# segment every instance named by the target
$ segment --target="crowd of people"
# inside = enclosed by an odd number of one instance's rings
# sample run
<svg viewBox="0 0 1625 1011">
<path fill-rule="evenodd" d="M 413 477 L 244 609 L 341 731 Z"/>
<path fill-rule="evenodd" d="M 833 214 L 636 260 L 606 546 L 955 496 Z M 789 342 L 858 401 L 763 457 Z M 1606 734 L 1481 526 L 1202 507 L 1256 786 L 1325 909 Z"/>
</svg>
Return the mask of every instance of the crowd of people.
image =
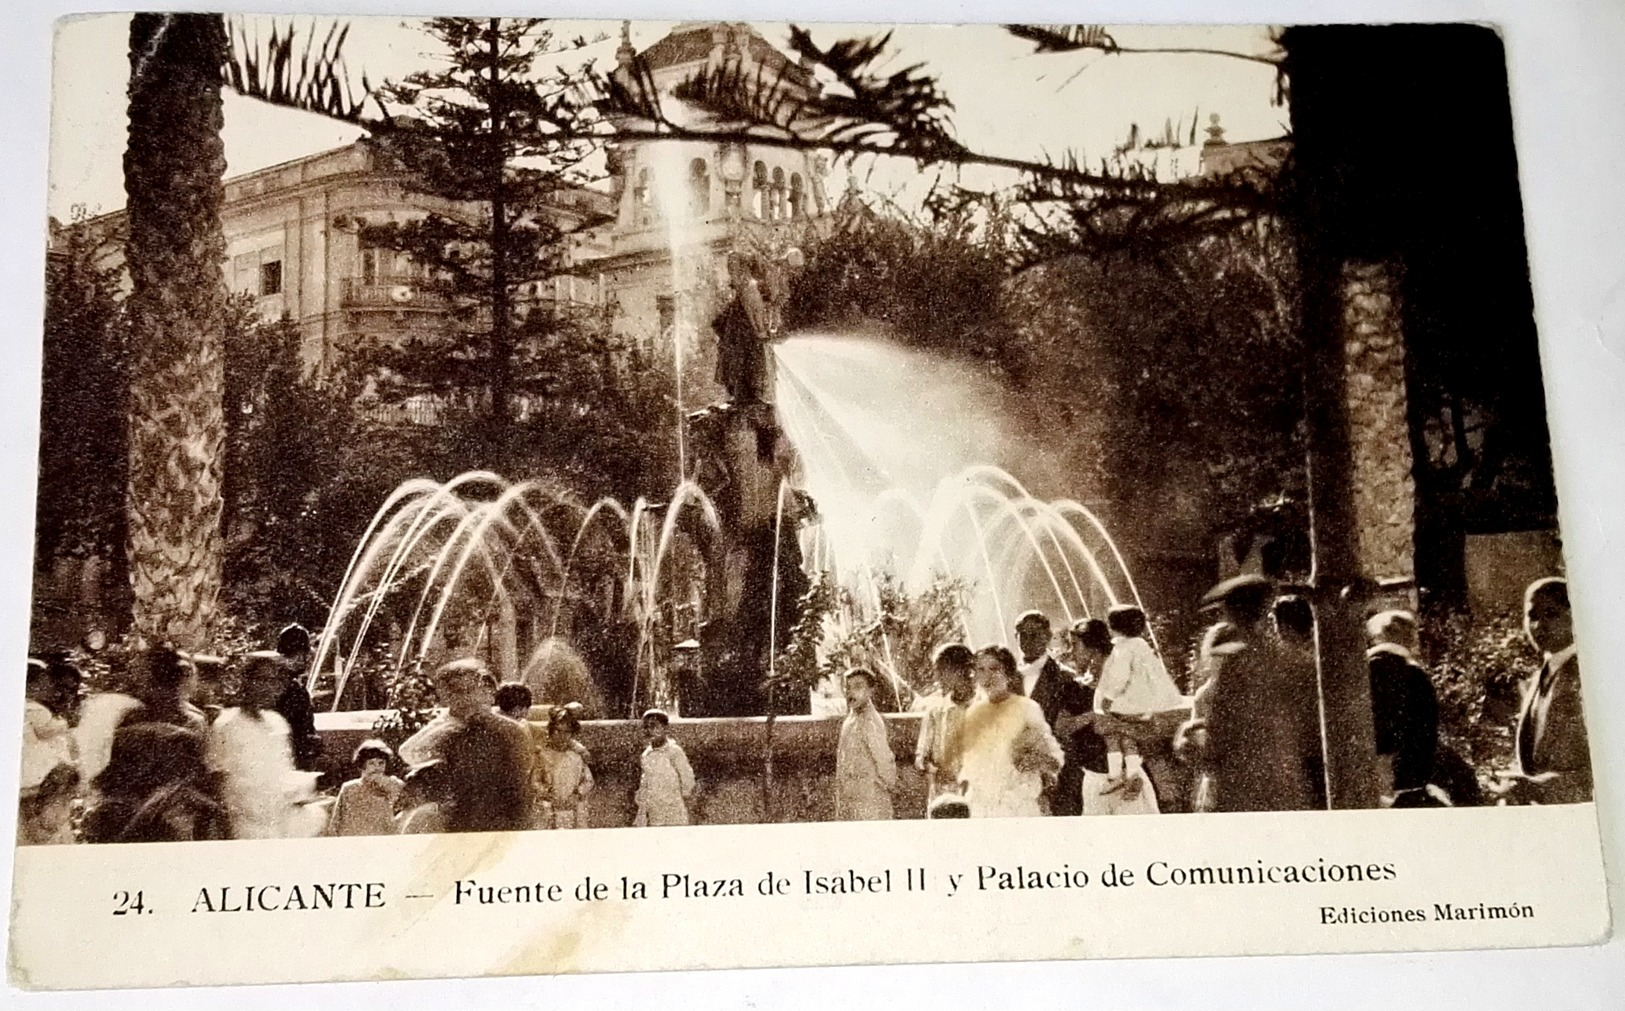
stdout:
<svg viewBox="0 0 1625 1011">
<path fill-rule="evenodd" d="M 366 740 L 351 755 L 352 774 L 331 797 L 317 789 L 320 744 L 308 695 L 300 681 L 309 659 L 309 634 L 295 626 L 284 632 L 278 650 L 249 653 L 239 663 L 235 706 L 212 705 L 213 679 L 200 677 L 198 661 L 166 644 L 139 654 L 126 690 L 84 696 L 84 674 L 64 657 L 29 661 L 19 829 L 20 843 L 137 842 L 585 828 L 593 782 L 591 754 L 580 741 L 580 705 L 550 707 L 545 720 L 535 720 L 532 692 L 522 683 L 499 684 L 482 661 L 467 658 L 442 665 L 431 677 L 440 708 L 432 719 L 393 750 L 382 740 Z M 696 780 L 682 747 L 668 735 L 669 717 L 656 709 L 645 716 L 637 825 L 687 824 Z"/>
<path fill-rule="evenodd" d="M 318 790 L 316 765 L 322 746 L 301 677 L 309 665 L 310 635 L 292 625 L 271 649 L 242 657 L 233 705 L 217 705 L 195 659 L 165 644 L 139 654 L 125 689 L 85 695 L 82 672 L 64 656 L 28 660 L 18 835 L 21 844 L 163 841 L 581 828 L 590 824 L 594 758 L 582 742 L 579 705 L 548 706 L 539 721 L 529 687 L 499 681 L 479 659 L 454 660 L 433 672 L 438 714 L 393 750 L 380 739 L 362 742 L 335 797 Z M 922 698 L 914 763 L 926 782 L 925 814 L 933 818 L 1309 810 L 1327 806 L 1325 747 L 1312 606 L 1258 576 L 1241 576 L 1216 586 L 1203 602 L 1219 613 L 1202 637 L 1186 693 L 1149 638 L 1146 614 L 1127 604 L 1059 631 L 1041 611 L 1022 614 L 1013 628 L 1017 649 L 944 644 L 933 655 L 936 689 Z M 1525 683 L 1511 763 L 1482 786 L 1470 764 L 1438 742 L 1438 696 L 1419 656 L 1416 618 L 1404 611 L 1381 611 L 1366 624 L 1372 722 L 1384 803 L 1395 807 L 1588 801 L 1591 778 L 1566 582 L 1551 577 L 1532 584 L 1525 595 L 1525 632 L 1544 660 Z M 848 821 L 895 818 L 903 784 L 888 725 L 875 703 L 883 681 L 872 671 L 854 668 L 843 676 L 848 707 L 835 744 L 835 817 Z M 665 712 L 643 715 L 634 825 L 688 825 L 697 788 L 695 772 Z"/>
<path fill-rule="evenodd" d="M 1140 608 L 1126 604 L 1055 634 L 1050 618 L 1037 610 L 1021 615 L 1014 629 L 1020 657 L 1001 646 L 943 645 L 933 656 L 936 690 L 924 698 L 915 763 L 927 780 L 929 816 L 1071 815 L 1310 810 L 1327 807 L 1326 746 L 1313 608 L 1302 596 L 1282 595 L 1266 577 L 1245 574 L 1214 586 L 1202 603 L 1218 613 L 1202 637 L 1185 695 L 1148 639 L 1148 620 Z M 1563 803 L 1590 800 L 1592 784 L 1566 581 L 1547 577 L 1527 587 L 1524 632 L 1544 661 L 1525 683 L 1510 765 L 1481 780 L 1467 759 L 1439 742 L 1439 696 L 1420 658 L 1417 620 L 1407 611 L 1379 611 L 1366 624 L 1372 726 L 1382 804 L 1395 807 L 1466 806 L 1488 803 Z M 889 818 L 896 773 L 875 742 L 883 739 L 871 701 L 874 675 L 858 669 L 846 676 L 850 711 L 842 730 L 836 785 L 842 817 Z"/>
<path fill-rule="evenodd" d="M 317 833 L 327 822 L 327 802 L 317 790 L 316 762 L 321 750 L 310 699 L 297 677 L 308 661 L 310 637 L 304 629 L 292 625 L 279 638 L 278 649 L 249 653 L 239 662 L 235 705 L 216 705 L 219 663 L 161 644 L 135 655 L 117 687 L 85 696 L 85 674 L 65 655 L 28 660 L 18 836 L 22 843 L 159 841 L 282 837 Z"/>
</svg>

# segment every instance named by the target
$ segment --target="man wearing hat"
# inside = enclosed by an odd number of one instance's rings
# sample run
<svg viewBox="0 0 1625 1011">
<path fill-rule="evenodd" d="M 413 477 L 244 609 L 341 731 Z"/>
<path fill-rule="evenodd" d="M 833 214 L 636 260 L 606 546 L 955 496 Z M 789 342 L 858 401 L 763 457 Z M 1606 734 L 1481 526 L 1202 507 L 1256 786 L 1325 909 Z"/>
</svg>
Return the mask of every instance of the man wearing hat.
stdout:
<svg viewBox="0 0 1625 1011">
<path fill-rule="evenodd" d="M 1188 753 L 1200 763 L 1212 787 L 1211 809 L 1221 811 L 1303 810 L 1324 808 L 1324 774 L 1313 670 L 1281 647 L 1268 626 L 1275 586 L 1262 575 L 1244 574 L 1219 583 L 1204 596 L 1203 605 L 1218 605 L 1224 627 L 1209 635 L 1204 661 L 1210 672 L 1209 683 L 1202 689 L 1196 717 L 1180 731 Z"/>
</svg>

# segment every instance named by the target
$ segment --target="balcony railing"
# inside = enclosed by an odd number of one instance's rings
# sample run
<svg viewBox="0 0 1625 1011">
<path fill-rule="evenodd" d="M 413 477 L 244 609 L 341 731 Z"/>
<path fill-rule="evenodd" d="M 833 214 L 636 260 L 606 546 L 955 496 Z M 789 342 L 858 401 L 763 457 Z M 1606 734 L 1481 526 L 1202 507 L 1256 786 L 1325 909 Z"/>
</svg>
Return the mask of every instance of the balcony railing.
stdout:
<svg viewBox="0 0 1625 1011">
<path fill-rule="evenodd" d="M 446 307 L 447 303 L 444 293 L 435 281 L 421 277 L 403 276 L 381 276 L 373 278 L 344 278 L 341 283 L 341 303 L 345 308 L 384 309 L 440 310 Z"/>
</svg>

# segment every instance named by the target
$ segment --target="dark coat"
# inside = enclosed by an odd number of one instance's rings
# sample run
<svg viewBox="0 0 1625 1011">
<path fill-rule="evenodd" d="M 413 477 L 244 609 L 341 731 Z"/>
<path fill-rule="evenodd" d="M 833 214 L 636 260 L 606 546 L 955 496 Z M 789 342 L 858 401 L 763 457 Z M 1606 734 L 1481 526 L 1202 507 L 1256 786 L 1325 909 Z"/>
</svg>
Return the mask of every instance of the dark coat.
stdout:
<svg viewBox="0 0 1625 1011">
<path fill-rule="evenodd" d="M 1548 658 L 1527 685 L 1518 721 L 1515 740 L 1518 771 L 1527 776 L 1556 775 L 1551 781 L 1535 788 L 1534 797 L 1542 803 L 1576 803 L 1592 800 L 1592 773 L 1580 691 L 1580 672 L 1577 654 L 1570 652 L 1559 661 Z"/>
<path fill-rule="evenodd" d="M 1268 635 L 1238 629 L 1233 639 L 1215 648 L 1211 688 L 1207 689 L 1207 745 L 1204 765 L 1215 781 L 1218 811 L 1312 810 L 1325 807 L 1324 769 L 1313 667 L 1286 651 Z"/>
<path fill-rule="evenodd" d="M 1051 794 L 1051 813 L 1057 815 L 1081 815 L 1083 770 L 1106 773 L 1106 744 L 1103 738 L 1090 727 L 1085 726 L 1068 735 L 1056 735 L 1063 749 L 1064 761 Z M 1093 690 L 1069 667 L 1049 657 L 1035 683 L 1030 697 L 1039 706 L 1052 730 L 1060 716 L 1088 714 L 1093 710 Z"/>
<path fill-rule="evenodd" d="M 290 739 L 296 767 L 301 770 L 309 771 L 314 769 L 322 751 L 322 744 L 315 728 L 313 704 L 305 688 L 295 679 L 291 678 L 273 707 L 286 721 L 290 730 Z"/>
<path fill-rule="evenodd" d="M 1378 755 L 1392 757 L 1394 791 L 1419 789 L 1428 785 L 1434 767 L 1439 718 L 1436 690 L 1426 671 L 1404 652 L 1379 647 L 1368 654 L 1375 746 Z"/>
</svg>

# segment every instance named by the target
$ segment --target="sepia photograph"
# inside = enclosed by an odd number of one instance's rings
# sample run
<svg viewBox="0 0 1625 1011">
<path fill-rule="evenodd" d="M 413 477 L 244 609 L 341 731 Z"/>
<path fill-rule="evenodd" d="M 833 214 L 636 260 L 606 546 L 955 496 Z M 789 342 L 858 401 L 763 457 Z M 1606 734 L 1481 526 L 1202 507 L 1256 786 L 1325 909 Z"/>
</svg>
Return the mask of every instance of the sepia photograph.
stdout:
<svg viewBox="0 0 1625 1011">
<path fill-rule="evenodd" d="M 1382 889 L 1417 877 L 1402 861 L 1338 845 L 1201 860 L 1135 852 L 1103 873 L 1074 849 L 1126 815 L 1137 838 L 1241 839 L 1299 813 L 1395 842 L 1437 829 L 1508 845 L 1563 825 L 1565 875 L 1592 903 L 1565 928 L 1537 890 L 1315 903 L 1313 928 L 1517 919 L 1554 937 L 1608 929 L 1592 776 L 1502 38 L 1490 25 L 894 25 L 143 13 L 69 17 L 56 25 L 33 567 L 17 820 L 12 979 L 44 966 L 30 895 L 103 859 L 246 868 L 284 852 L 303 866 L 352 860 L 344 838 L 505 833 L 480 852 L 748 852 L 757 825 L 804 824 L 813 835 L 759 835 L 816 853 L 836 823 L 971 819 L 980 829 L 916 825 L 896 839 L 922 853 L 965 840 L 1046 839 L 1047 864 L 988 859 L 944 874 L 946 893 L 1150 889 Z M 564 903 L 577 881 L 457 873 L 405 895 L 359 870 L 310 881 L 241 871 L 192 882 L 162 904 L 187 914 L 371 910 L 414 898 L 458 909 Z M 823 857 L 788 874 L 672 868 L 575 890 L 575 900 L 839 899 L 938 889 L 936 865 L 858 867 L 830 834 Z M 363 971 L 289 968 L 211 983 L 366 977 Z M 112 916 L 152 914 L 155 890 L 120 885 Z M 764 953 L 710 964 L 807 964 L 824 958 Z M 1443 947 L 1512 944 L 1476 933 Z"/>
</svg>

